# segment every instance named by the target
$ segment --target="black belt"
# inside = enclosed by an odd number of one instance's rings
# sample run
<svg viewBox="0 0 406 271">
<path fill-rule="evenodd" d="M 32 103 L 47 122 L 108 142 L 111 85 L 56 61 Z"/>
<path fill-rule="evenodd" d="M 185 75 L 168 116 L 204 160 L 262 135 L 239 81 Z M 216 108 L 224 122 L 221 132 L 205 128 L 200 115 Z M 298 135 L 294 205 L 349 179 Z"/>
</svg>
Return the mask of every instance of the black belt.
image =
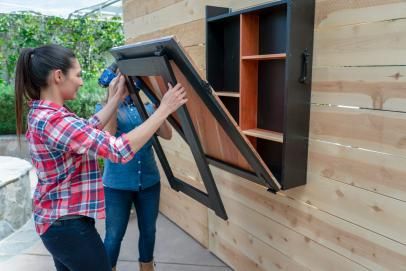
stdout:
<svg viewBox="0 0 406 271">
<path fill-rule="evenodd" d="M 69 220 L 76 219 L 80 219 L 85 217 L 87 216 L 79 215 L 67 215 L 63 216 L 57 219 L 60 221 Z"/>
</svg>

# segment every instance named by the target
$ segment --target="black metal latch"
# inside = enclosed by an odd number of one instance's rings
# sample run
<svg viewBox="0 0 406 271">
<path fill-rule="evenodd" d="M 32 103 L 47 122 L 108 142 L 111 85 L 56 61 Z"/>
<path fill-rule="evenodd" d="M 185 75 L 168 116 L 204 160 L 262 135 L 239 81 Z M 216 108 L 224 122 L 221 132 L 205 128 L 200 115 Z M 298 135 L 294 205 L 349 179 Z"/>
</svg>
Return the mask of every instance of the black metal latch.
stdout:
<svg viewBox="0 0 406 271">
<path fill-rule="evenodd" d="M 308 74 L 308 67 L 310 54 L 306 48 L 302 54 L 302 66 L 301 75 L 299 79 L 299 82 L 303 84 L 306 82 Z"/>
</svg>

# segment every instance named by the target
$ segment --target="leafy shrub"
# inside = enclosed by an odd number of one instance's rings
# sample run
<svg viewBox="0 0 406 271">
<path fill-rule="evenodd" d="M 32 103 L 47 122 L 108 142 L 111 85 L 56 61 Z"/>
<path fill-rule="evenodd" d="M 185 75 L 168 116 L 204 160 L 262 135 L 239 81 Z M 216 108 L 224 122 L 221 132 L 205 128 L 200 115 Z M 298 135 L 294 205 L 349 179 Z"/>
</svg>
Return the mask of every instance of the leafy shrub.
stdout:
<svg viewBox="0 0 406 271">
<path fill-rule="evenodd" d="M 66 103 L 69 108 L 79 116 L 83 118 L 88 118 L 94 113 L 95 105 L 106 97 L 106 89 L 101 88 L 97 83 L 97 79 L 93 78 L 88 78 L 84 83 L 83 87 L 81 87 L 79 91 L 75 100 L 69 101 Z M 0 84 L 0 134 L 15 134 L 16 132 L 15 126 L 16 118 L 15 114 L 14 95 L 14 86 L 2 84 Z"/>
<path fill-rule="evenodd" d="M 22 48 L 31 47 L 36 47 L 47 44 L 54 43 L 64 46 L 73 50 L 82 67 L 84 78 L 91 78 L 97 76 L 101 70 L 105 67 L 112 58 L 108 51 L 112 47 L 124 44 L 123 24 L 118 18 L 109 21 L 103 20 L 97 17 L 83 17 L 76 19 L 66 19 L 50 16 L 40 16 L 26 12 L 19 14 L 0 14 L 0 83 L 13 84 L 14 72 L 19 53 Z"/>
<path fill-rule="evenodd" d="M 14 88 L 9 85 L 0 84 L 0 134 L 15 134 L 15 125 L 16 119 L 14 101 Z"/>
</svg>

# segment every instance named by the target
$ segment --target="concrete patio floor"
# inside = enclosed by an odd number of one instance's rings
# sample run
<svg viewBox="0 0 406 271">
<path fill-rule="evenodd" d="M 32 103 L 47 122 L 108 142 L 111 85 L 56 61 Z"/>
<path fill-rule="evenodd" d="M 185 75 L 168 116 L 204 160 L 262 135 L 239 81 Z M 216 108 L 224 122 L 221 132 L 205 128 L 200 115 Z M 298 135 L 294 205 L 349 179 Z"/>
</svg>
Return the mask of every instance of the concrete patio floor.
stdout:
<svg viewBox="0 0 406 271">
<path fill-rule="evenodd" d="M 158 271 L 233 271 L 227 266 L 182 230 L 162 215 L 159 215 L 155 256 Z M 27 224 L 18 231 L 0 242 L 0 270 L 5 271 L 9 270 L 16 271 L 48 271 L 55 270 L 52 259 L 35 232 L 32 219 Z M 118 271 L 138 271 L 138 251 L 137 247 L 138 233 L 136 216 L 132 214 L 126 235 L 124 238 L 117 268 Z M 104 236 L 104 221 L 102 220 L 97 222 L 97 228 L 103 239 Z"/>
</svg>

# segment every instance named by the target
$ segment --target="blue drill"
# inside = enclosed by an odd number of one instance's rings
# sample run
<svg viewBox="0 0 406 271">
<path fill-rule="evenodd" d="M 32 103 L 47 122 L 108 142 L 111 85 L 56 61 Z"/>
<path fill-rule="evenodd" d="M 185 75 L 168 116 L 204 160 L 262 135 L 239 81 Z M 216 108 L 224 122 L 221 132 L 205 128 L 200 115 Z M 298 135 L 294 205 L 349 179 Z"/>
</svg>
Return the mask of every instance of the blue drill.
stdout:
<svg viewBox="0 0 406 271">
<path fill-rule="evenodd" d="M 113 63 L 105 69 L 101 75 L 98 80 L 99 85 L 104 88 L 107 88 L 112 80 L 117 76 L 117 71 L 118 67 L 116 63 Z M 135 89 L 138 91 L 145 88 L 146 87 L 142 82 L 142 81 L 137 78 L 134 83 L 135 85 Z M 153 104 L 155 104 L 159 103 L 156 99 L 156 98 L 151 96 L 148 92 L 144 91 L 144 92 Z"/>
</svg>

